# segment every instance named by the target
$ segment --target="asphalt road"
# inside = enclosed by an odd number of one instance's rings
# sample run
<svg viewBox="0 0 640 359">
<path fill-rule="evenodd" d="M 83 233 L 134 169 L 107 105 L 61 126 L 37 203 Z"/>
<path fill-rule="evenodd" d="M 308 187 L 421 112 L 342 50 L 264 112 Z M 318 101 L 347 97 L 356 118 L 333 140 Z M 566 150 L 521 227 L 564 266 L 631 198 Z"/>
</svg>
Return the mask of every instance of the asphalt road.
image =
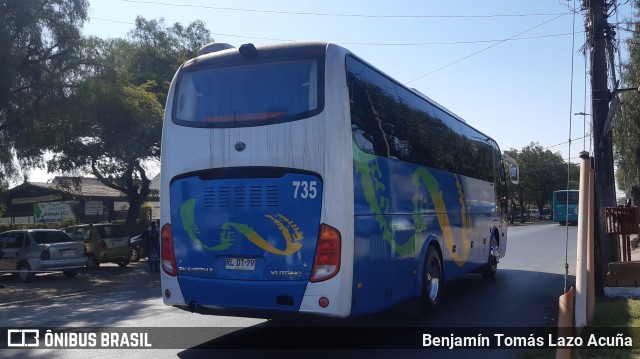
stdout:
<svg viewBox="0 0 640 359">
<path fill-rule="evenodd" d="M 115 265 L 104 265 L 97 271 L 82 271 L 75 280 L 52 274 L 38 276 L 34 283 L 24 284 L 9 278 L 3 278 L 8 287 L 0 292 L 0 327 L 22 328 L 27 327 L 113 327 L 135 329 L 165 328 L 162 333 L 168 342 L 181 338 L 180 349 L 146 349 L 142 350 L 100 349 L 65 350 L 57 349 L 15 349 L 0 351 L 0 357 L 57 358 L 115 358 L 214 357 L 219 358 L 306 357 L 352 357 L 356 355 L 366 357 L 477 357 L 507 358 L 519 355 L 523 351 L 509 350 L 404 350 L 309 350 L 213 349 L 226 346 L 251 347 L 263 340 L 264 332 L 254 332 L 252 328 L 265 326 L 273 328 L 275 324 L 259 319 L 199 315 L 164 306 L 160 297 L 159 274 L 146 272 L 146 262 L 140 262 L 123 269 Z M 496 278 L 488 281 L 475 274 L 470 274 L 445 286 L 444 302 L 436 312 L 428 316 L 414 317 L 395 310 L 348 323 L 356 327 L 381 327 L 381 331 L 393 337 L 393 326 L 429 328 L 470 327 L 502 328 L 507 327 L 541 327 L 554 326 L 557 316 L 558 298 L 565 289 L 565 258 L 569 258 L 569 274 L 566 278 L 568 288 L 574 284 L 576 241 L 576 227 L 563 227 L 548 223 L 523 226 L 510 227 L 506 258 L 501 260 Z M 322 344 L 322 329 L 309 332 Z M 380 333 L 373 333 L 377 345 L 386 340 Z M 283 332 L 294 340 L 305 332 Z"/>
</svg>

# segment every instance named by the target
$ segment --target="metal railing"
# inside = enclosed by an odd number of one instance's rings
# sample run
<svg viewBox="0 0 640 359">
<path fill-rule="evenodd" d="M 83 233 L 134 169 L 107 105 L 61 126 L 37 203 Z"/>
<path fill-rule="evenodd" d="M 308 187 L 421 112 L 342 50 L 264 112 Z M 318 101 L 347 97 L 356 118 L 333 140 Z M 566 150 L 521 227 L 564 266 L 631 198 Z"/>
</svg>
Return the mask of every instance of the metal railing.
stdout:
<svg viewBox="0 0 640 359">
<path fill-rule="evenodd" d="M 606 230 L 606 234 L 614 234 L 619 236 L 619 250 L 621 261 L 631 261 L 631 241 L 630 236 L 639 233 L 639 225 L 637 207 L 611 207 L 609 208 L 605 208 Z"/>
</svg>

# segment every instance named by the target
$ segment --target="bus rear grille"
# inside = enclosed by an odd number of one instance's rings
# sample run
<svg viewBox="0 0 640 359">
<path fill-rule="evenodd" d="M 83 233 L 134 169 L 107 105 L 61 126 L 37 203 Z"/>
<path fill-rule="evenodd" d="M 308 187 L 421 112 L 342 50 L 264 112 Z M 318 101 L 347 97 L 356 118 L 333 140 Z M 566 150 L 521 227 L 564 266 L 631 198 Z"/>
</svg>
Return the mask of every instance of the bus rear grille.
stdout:
<svg viewBox="0 0 640 359">
<path fill-rule="evenodd" d="M 279 205 L 279 197 L 278 186 L 257 186 L 209 186 L 204 188 L 203 193 L 203 199 L 204 207 L 213 208 L 248 208 L 271 207 L 275 207 Z"/>
</svg>

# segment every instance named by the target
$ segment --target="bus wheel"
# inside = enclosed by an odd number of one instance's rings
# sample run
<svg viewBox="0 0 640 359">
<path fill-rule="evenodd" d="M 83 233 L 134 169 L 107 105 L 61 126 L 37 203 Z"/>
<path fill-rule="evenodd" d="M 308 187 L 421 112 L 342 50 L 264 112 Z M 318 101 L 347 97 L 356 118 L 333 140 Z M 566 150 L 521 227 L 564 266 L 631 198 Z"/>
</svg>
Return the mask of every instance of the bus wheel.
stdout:
<svg viewBox="0 0 640 359">
<path fill-rule="evenodd" d="M 436 307 L 441 296 L 443 279 L 442 261 L 438 252 L 434 246 L 429 246 L 427 250 L 423 278 L 423 302 L 429 310 Z"/>
<path fill-rule="evenodd" d="M 491 279 L 495 277 L 497 270 L 499 259 L 499 246 L 495 235 L 491 235 L 491 240 L 488 261 L 487 265 L 481 273 L 484 279 Z"/>
</svg>

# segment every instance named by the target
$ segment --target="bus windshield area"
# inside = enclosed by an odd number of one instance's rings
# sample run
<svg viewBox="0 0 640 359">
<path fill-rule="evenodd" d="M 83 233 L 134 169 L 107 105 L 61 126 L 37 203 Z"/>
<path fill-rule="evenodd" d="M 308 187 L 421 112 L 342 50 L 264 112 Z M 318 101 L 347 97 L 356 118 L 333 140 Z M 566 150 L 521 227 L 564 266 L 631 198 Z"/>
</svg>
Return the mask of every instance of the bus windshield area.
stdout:
<svg viewBox="0 0 640 359">
<path fill-rule="evenodd" d="M 237 127 L 256 126 L 291 121 L 316 115 L 322 110 L 322 89 L 318 80 L 321 76 L 318 69 L 318 59 L 304 59 L 294 61 L 262 63 L 242 66 L 222 67 L 198 67 L 184 71 L 181 75 L 177 85 L 174 106 L 174 122 L 185 126 L 204 127 Z"/>
</svg>

